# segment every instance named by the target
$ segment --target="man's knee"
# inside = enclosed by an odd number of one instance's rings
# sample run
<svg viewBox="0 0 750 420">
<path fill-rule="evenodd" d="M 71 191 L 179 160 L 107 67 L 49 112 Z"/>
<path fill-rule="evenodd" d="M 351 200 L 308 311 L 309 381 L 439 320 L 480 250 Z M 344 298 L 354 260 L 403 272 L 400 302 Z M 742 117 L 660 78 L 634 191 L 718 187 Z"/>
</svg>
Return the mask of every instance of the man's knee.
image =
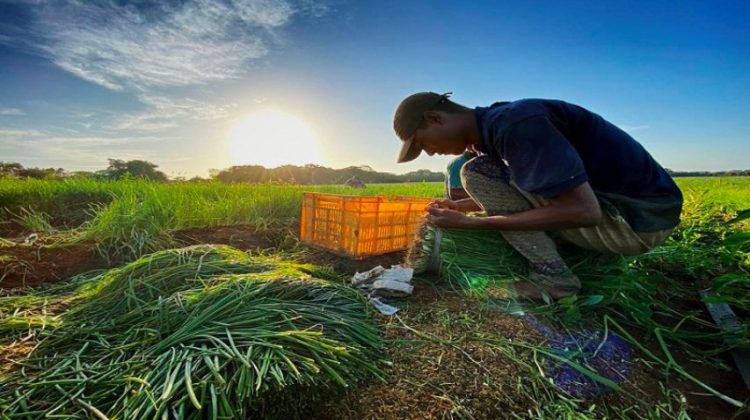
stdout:
<svg viewBox="0 0 750 420">
<path fill-rule="evenodd" d="M 507 168 L 501 161 L 492 158 L 488 156 L 478 156 L 466 162 L 462 167 L 460 173 L 463 186 L 467 191 L 471 192 L 477 184 L 477 182 L 485 182 L 490 179 L 507 184 L 510 182 L 510 179 Z"/>
</svg>

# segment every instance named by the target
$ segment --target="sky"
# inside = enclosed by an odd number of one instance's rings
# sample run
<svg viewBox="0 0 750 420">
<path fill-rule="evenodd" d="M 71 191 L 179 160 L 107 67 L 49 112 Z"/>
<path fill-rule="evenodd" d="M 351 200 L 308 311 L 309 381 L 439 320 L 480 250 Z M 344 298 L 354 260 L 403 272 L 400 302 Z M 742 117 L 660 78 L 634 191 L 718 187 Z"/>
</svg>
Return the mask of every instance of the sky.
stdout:
<svg viewBox="0 0 750 420">
<path fill-rule="evenodd" d="M 449 158 L 423 156 L 408 164 L 395 164 L 400 142 L 392 131 L 393 111 L 402 98 L 419 91 L 452 92 L 454 101 L 471 107 L 524 98 L 555 98 L 584 106 L 632 134 L 663 166 L 675 170 L 725 170 L 750 168 L 750 3 L 746 1 L 478 1 L 209 0 L 0 1 L 0 161 L 17 161 L 28 167 L 61 167 L 71 170 L 97 170 L 106 167 L 108 158 L 150 160 L 171 176 L 205 176 L 212 170 L 239 164 L 313 163 L 336 168 L 365 164 L 377 170 L 399 173 L 420 169 L 443 170 Z"/>
</svg>

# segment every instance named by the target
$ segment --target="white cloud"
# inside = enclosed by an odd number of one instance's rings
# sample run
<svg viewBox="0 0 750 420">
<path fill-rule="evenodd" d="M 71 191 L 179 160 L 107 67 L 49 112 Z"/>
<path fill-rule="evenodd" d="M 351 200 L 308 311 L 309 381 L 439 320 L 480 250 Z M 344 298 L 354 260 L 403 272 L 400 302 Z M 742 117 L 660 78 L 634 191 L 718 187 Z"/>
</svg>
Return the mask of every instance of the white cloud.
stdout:
<svg viewBox="0 0 750 420">
<path fill-rule="evenodd" d="M 295 15 L 303 14 L 318 17 L 329 11 L 326 2 L 307 0 L 187 0 L 179 2 L 93 2 L 73 0 L 53 1 L 38 0 L 31 10 L 34 15 L 33 24 L 26 37 L 19 28 L 7 32 L 15 34 L 16 42 L 47 56 L 59 67 L 79 77 L 113 90 L 135 92 L 141 102 L 152 107 L 147 111 L 122 115 L 109 125 L 110 129 L 157 131 L 173 128 L 181 124 L 177 119 L 212 120 L 226 117 L 236 104 L 218 105 L 183 97 L 176 93 L 160 94 L 153 92 L 180 86 L 194 86 L 243 76 L 249 61 L 266 55 L 276 38 L 275 31 L 287 25 Z M 91 123 L 83 120 L 82 127 Z"/>
<path fill-rule="evenodd" d="M 40 136 L 44 134 L 40 131 L 31 129 L 0 129 L 0 141 L 4 141 L 4 140 L 22 137 L 27 138 Z"/>
<path fill-rule="evenodd" d="M 105 166 L 107 157 L 126 159 L 145 159 L 164 160 L 151 147 L 162 139 L 146 136 L 138 137 L 60 136 L 34 130 L 10 130 L 0 129 L 0 153 L 6 161 L 23 160 L 29 160 L 55 166 L 70 165 L 77 167 L 98 167 Z"/>
<path fill-rule="evenodd" d="M 141 94 L 138 99 L 151 107 L 148 111 L 125 115 L 117 119 L 111 127 L 115 129 L 122 130 L 160 131 L 178 126 L 180 121 L 187 119 L 194 120 L 215 120 L 228 117 L 237 104 L 232 103 L 221 105 L 217 105 L 189 98 L 183 98 L 179 99 L 149 94 Z"/>
<path fill-rule="evenodd" d="M 15 108 L 0 108 L 0 116 L 21 116 L 25 115 L 25 112 L 19 109 Z"/>
<path fill-rule="evenodd" d="M 175 99 L 164 96 L 150 95 L 140 95 L 139 97 L 143 103 L 151 105 L 158 113 L 165 116 L 178 117 L 188 117 L 200 120 L 213 120 L 227 117 L 232 109 L 236 108 L 238 104 L 232 103 L 224 105 L 217 105 L 189 98 Z"/>
<path fill-rule="evenodd" d="M 37 34 L 47 40 L 40 46 L 58 66 L 82 78 L 115 90 L 133 87 L 142 90 L 153 87 L 186 86 L 239 77 L 248 61 L 267 54 L 274 30 L 287 24 L 294 15 L 305 9 L 304 5 L 294 6 L 284 0 L 190 0 L 177 3 L 156 2 L 145 9 L 141 3 L 121 5 L 110 2 L 48 2 L 35 8 Z"/>
</svg>

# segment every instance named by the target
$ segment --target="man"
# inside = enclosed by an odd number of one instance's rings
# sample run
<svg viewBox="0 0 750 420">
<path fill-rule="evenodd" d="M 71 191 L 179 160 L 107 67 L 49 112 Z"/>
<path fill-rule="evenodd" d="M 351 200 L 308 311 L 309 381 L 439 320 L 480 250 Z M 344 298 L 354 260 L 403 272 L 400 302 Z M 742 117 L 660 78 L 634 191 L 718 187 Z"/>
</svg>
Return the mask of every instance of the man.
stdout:
<svg viewBox="0 0 750 420">
<path fill-rule="evenodd" d="M 470 197 L 460 200 L 440 199 L 429 208 L 428 221 L 440 227 L 469 228 L 498 230 L 511 245 L 530 262 L 529 279 L 514 284 L 514 293 L 520 298 L 541 299 L 545 294 L 556 299 L 575 294 L 580 290 L 580 282 L 563 261 L 547 231 L 558 231 L 561 238 L 583 248 L 606 253 L 633 255 L 645 252 L 662 243 L 678 224 L 682 206 L 682 194 L 672 179 L 641 145 L 626 133 L 600 116 L 579 106 L 557 100 L 527 99 L 471 109 L 451 101 L 449 95 L 424 92 L 409 96 L 399 104 L 394 117 L 394 129 L 403 143 L 397 162 L 406 162 L 417 158 L 423 149 L 428 154 L 461 154 L 467 149 L 481 154 L 464 164 L 461 170 L 462 184 Z M 485 210 L 487 217 L 467 217 L 464 212 Z"/>
<path fill-rule="evenodd" d="M 349 186 L 355 188 L 365 188 L 366 186 L 365 184 L 358 176 L 354 175 L 346 181 L 344 185 Z"/>
</svg>

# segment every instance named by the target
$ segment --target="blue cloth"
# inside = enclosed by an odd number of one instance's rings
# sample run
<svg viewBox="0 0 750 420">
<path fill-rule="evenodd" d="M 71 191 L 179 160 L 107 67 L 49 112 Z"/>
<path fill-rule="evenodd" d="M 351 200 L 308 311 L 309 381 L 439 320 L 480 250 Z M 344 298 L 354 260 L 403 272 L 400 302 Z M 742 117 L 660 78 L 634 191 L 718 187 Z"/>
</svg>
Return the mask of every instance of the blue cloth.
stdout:
<svg viewBox="0 0 750 420">
<path fill-rule="evenodd" d="M 471 152 L 466 151 L 465 152 L 453 159 L 449 162 L 446 168 L 445 180 L 446 184 L 446 192 L 453 188 L 463 188 L 460 175 L 461 169 L 466 162 L 472 158 Z"/>
<path fill-rule="evenodd" d="M 670 176 L 637 141 L 625 132 L 596 114 L 576 105 L 557 100 L 525 99 L 512 102 L 500 102 L 488 107 L 476 107 L 475 114 L 481 137 L 478 151 L 503 161 L 510 171 L 511 180 L 523 190 L 549 198 L 579 186 L 588 181 L 606 212 L 622 215 L 635 231 L 648 232 L 671 228 L 678 224 L 682 205 L 682 194 Z"/>
<path fill-rule="evenodd" d="M 618 335 L 610 331 L 585 330 L 558 332 L 546 326 L 531 316 L 526 319 L 539 333 L 547 339 L 550 352 L 560 358 L 549 358 L 544 367 L 546 373 L 559 388 L 576 398 L 590 399 L 601 395 L 611 390 L 606 385 L 593 378 L 590 374 L 594 373 L 617 384 L 625 382 L 631 372 L 632 360 L 632 351 L 629 343 Z M 574 363 L 589 371 L 589 376 L 579 368 L 574 367 Z"/>
</svg>

